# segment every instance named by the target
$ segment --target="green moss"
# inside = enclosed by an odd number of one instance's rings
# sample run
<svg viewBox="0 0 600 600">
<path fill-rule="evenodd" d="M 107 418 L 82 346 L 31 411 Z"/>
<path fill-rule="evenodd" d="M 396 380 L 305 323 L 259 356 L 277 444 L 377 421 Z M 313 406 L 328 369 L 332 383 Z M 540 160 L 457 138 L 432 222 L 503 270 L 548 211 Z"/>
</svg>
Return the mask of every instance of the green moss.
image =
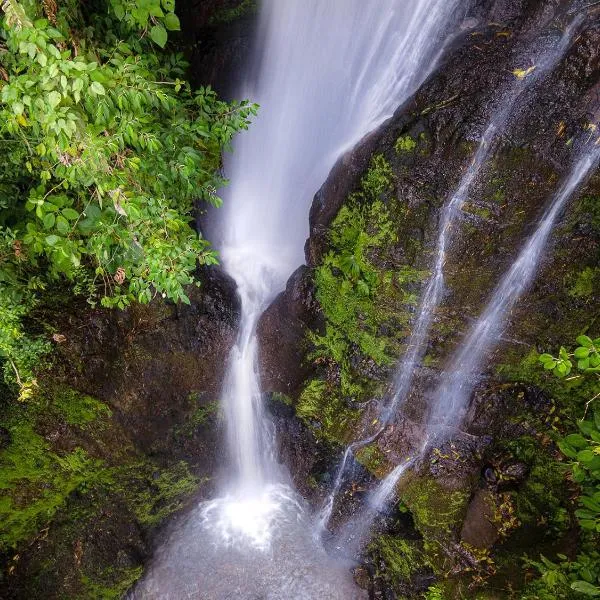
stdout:
<svg viewBox="0 0 600 600">
<path fill-rule="evenodd" d="M 410 135 L 406 134 L 407 135 L 400 136 L 397 140 L 394 147 L 397 154 L 410 153 L 414 151 L 417 145 L 417 142 Z"/>
<path fill-rule="evenodd" d="M 383 535 L 376 538 L 370 549 L 375 555 L 386 564 L 386 579 L 394 586 L 404 583 L 405 584 L 409 583 L 413 576 L 421 571 L 430 567 L 429 563 L 418 542 L 406 540 L 399 537 L 388 535 Z"/>
<path fill-rule="evenodd" d="M 84 427 L 100 418 L 111 417 L 111 412 L 108 406 L 92 397 L 68 388 L 56 388 L 46 391 L 45 395 L 50 398 L 53 405 L 68 424 L 77 426 Z"/>
<path fill-rule="evenodd" d="M 257 0 L 240 0 L 236 6 L 218 11 L 212 16 L 209 22 L 212 26 L 227 24 L 254 14 L 257 12 L 258 8 Z"/>
<path fill-rule="evenodd" d="M 419 251 L 411 247 L 411 235 L 399 237 L 399 232 L 408 215 L 408 208 L 393 195 L 394 185 L 391 167 L 382 155 L 375 155 L 356 192 L 349 197 L 330 226 L 329 235 L 329 250 L 313 273 L 316 296 L 325 317 L 325 330 L 308 332 L 308 338 L 312 348 L 310 358 L 327 373 L 318 384 L 314 379 L 308 382 L 297 409 L 300 416 L 311 423 L 317 434 L 339 443 L 348 437 L 349 431 L 360 415 L 359 411 L 347 407 L 360 405 L 382 391 L 382 382 L 378 377 L 379 367 L 384 368 L 393 364 L 403 350 L 403 343 L 409 333 L 414 307 L 419 303 L 414 287 L 429 275 L 406 264 L 398 265 L 393 261 L 398 245 L 402 244 L 406 255 Z M 415 209 L 415 218 L 427 220 L 419 209 Z"/>
<path fill-rule="evenodd" d="M 359 449 L 355 455 L 357 461 L 373 474 L 377 477 L 382 478 L 386 473 L 388 471 L 389 463 L 386 456 L 376 444 L 370 444 Z"/>
<path fill-rule="evenodd" d="M 435 585 L 430 587 L 424 595 L 423 598 L 425 600 L 447 600 L 448 596 L 445 593 L 443 588 L 439 585 Z"/>
<path fill-rule="evenodd" d="M 569 295 L 576 298 L 586 298 L 591 296 L 595 292 L 597 279 L 600 273 L 600 269 L 596 268 L 587 267 L 575 275 L 574 280 L 569 290 Z"/>
<path fill-rule="evenodd" d="M 77 448 L 72 452 L 60 455 L 52 451 L 48 442 L 34 430 L 27 408 L 17 408 L 10 417 L 7 428 L 11 436 L 11 442 L 8 447 L 0 452 L 0 489 L 2 493 L 0 500 L 0 548 L 4 550 L 15 547 L 19 542 L 31 538 L 38 531 L 48 524 L 58 510 L 63 507 L 70 494 L 76 490 L 84 494 L 93 486 L 107 479 L 108 475 L 103 461 L 92 458 L 81 448 Z"/>
<path fill-rule="evenodd" d="M 85 574 L 81 576 L 81 582 L 83 586 L 83 597 L 79 596 L 79 600 L 119 600 L 142 575 L 143 567 L 136 567 L 120 569 L 109 568 L 98 578 L 93 578 Z"/>
<path fill-rule="evenodd" d="M 479 217 L 483 219 L 488 220 L 491 215 L 491 211 L 487 208 L 466 203 L 462 208 L 463 212 L 471 214 Z"/>
<path fill-rule="evenodd" d="M 161 469 L 145 460 L 125 466 L 114 469 L 111 474 L 112 480 L 109 490 L 123 498 L 140 523 L 147 527 L 152 527 L 157 525 L 168 516 L 183 507 L 184 500 L 197 490 L 200 482 L 196 477 L 191 474 L 186 463 L 182 461 L 166 469 Z"/>
<path fill-rule="evenodd" d="M 467 508 L 470 492 L 461 490 L 449 491 L 439 484 L 435 479 L 428 477 L 420 477 L 412 480 L 401 493 L 402 498 L 413 516 L 417 529 L 426 537 L 437 537 L 444 536 L 449 533 L 461 523 Z"/>
<path fill-rule="evenodd" d="M 274 401 L 279 402 L 287 406 L 293 406 L 293 402 L 291 398 L 287 395 L 282 393 L 277 392 L 273 392 L 271 397 Z"/>
<path fill-rule="evenodd" d="M 194 394 L 190 395 L 190 403 L 195 407 L 185 421 L 183 425 L 177 426 L 174 431 L 176 436 L 192 437 L 199 428 L 207 425 L 210 421 L 219 411 L 219 401 L 213 401 L 196 407 L 196 405 L 200 400 L 199 394 Z"/>
<path fill-rule="evenodd" d="M 310 337 L 315 347 L 315 357 L 334 360 L 342 367 L 342 393 L 351 395 L 357 392 L 350 383 L 351 378 L 348 361 L 354 345 L 362 355 L 372 359 L 379 364 L 390 364 L 391 358 L 386 351 L 386 341 L 379 334 L 379 328 L 388 316 L 379 301 L 393 282 L 393 273 L 387 273 L 377 265 L 377 254 L 395 242 L 396 236 L 388 208 L 379 198 L 383 193 L 391 190 L 391 168 L 382 156 L 375 156 L 368 172 L 363 179 L 361 189 L 339 212 L 331 227 L 330 236 L 332 249 L 325 257 L 323 263 L 315 272 L 316 294 L 326 318 L 326 330 L 324 335 L 315 334 Z"/>
<path fill-rule="evenodd" d="M 296 414 L 312 428 L 317 436 L 334 443 L 343 444 L 348 441 L 350 434 L 350 429 L 357 416 L 357 412 L 349 409 L 344 405 L 337 392 L 331 385 L 324 381 L 315 379 L 310 381 L 303 390 L 296 406 Z M 319 423 L 316 427 L 314 422 Z"/>
</svg>

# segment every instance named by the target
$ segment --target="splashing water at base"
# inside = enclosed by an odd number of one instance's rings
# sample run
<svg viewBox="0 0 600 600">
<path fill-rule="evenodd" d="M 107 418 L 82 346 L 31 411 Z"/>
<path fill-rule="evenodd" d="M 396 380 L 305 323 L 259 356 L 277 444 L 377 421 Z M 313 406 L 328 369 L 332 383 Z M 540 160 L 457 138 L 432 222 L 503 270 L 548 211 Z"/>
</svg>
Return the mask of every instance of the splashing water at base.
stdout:
<svg viewBox="0 0 600 600">
<path fill-rule="evenodd" d="M 351 564 L 328 556 L 324 549 L 315 543 L 312 533 L 312 516 L 298 500 L 294 491 L 286 485 L 272 485 L 265 488 L 260 496 L 250 499 L 226 497 L 200 505 L 171 530 L 169 537 L 155 558 L 148 575 L 137 588 L 130 600 L 260 600 L 366 600 L 366 595 L 354 585 L 350 571 Z"/>
</svg>

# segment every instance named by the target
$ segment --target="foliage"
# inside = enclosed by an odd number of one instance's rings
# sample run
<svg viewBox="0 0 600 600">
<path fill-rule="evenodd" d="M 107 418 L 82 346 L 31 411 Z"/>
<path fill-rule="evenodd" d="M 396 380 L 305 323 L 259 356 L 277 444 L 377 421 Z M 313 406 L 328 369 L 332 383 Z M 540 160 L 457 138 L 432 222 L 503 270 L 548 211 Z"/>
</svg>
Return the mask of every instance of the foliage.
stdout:
<svg viewBox="0 0 600 600">
<path fill-rule="evenodd" d="M 210 20 L 210 25 L 216 25 L 230 23 L 256 12 L 258 7 L 257 0 L 238 0 L 237 6 L 230 8 L 228 8 L 216 13 Z"/>
<path fill-rule="evenodd" d="M 587 374 L 594 373 L 600 373 L 600 338 L 593 340 L 586 335 L 582 335 L 577 338 L 578 347 L 570 354 L 565 348 L 561 347 L 558 358 L 546 353 L 539 356 L 539 360 L 543 365 L 545 370 L 550 370 L 559 378 L 565 377 L 571 373 L 573 366 L 573 361 L 570 359 L 575 359 L 577 368 L 580 371 Z"/>
<path fill-rule="evenodd" d="M 314 334 L 312 338 L 316 358 L 332 360 L 342 367 L 342 393 L 352 393 L 349 371 L 349 359 L 353 345 L 380 365 L 389 362 L 384 340 L 377 335 L 381 317 L 372 308 L 387 282 L 374 262 L 373 253 L 396 241 L 395 233 L 388 209 L 379 197 L 392 188 L 391 167 L 380 154 L 373 158 L 371 166 L 361 183 L 361 190 L 350 198 L 348 203 L 341 208 L 332 226 L 330 233 L 331 249 L 315 272 L 316 294 L 325 314 L 326 326 L 324 335 Z"/>
<path fill-rule="evenodd" d="M 538 561 L 529 561 L 542 575 L 541 580 L 532 583 L 533 595 L 526 594 L 523 598 L 538 598 L 542 600 L 553 598 L 600 597 L 600 554 L 597 550 L 600 535 L 600 392 L 586 402 L 582 418 L 577 421 L 578 432 L 572 432 L 561 439 L 558 443 L 559 448 L 570 461 L 571 478 L 580 486 L 579 508 L 575 513 L 580 524 L 582 541 L 580 553 L 575 560 L 570 560 L 564 555 L 559 555 L 560 563 L 555 563 L 543 557 Z M 593 378 L 597 390 L 600 367 L 600 340 L 583 335 L 577 338 L 577 346 L 572 353 L 561 347 L 558 358 L 546 353 L 538 358 L 545 368 L 559 378 L 564 378 L 572 372 L 574 360 L 581 376 Z"/>
<path fill-rule="evenodd" d="M 400 136 L 397 140 L 394 147 L 397 154 L 408 153 L 412 152 L 417 146 L 417 142 L 410 135 L 406 134 L 407 135 Z"/>
<path fill-rule="evenodd" d="M 0 140 L 4 157 L 0 169 L 0 357 L 6 361 L 5 376 L 28 390 L 38 358 L 49 349 L 47 335 L 38 327 L 25 326 L 46 295 L 64 282 L 103 306 L 123 308 L 133 301 L 148 302 L 157 295 L 176 301 L 188 302 L 184 287 L 194 281 L 193 273 L 198 264 L 212 264 L 217 260 L 207 241 L 193 229 L 194 205 L 197 200 L 219 205 L 216 189 L 225 183 L 219 173 L 222 149 L 229 148 L 234 133 L 246 128 L 257 107 L 246 102 L 228 104 L 219 100 L 210 88 L 193 89 L 182 79 L 187 65 L 180 54 L 161 54 L 147 36 L 161 47 L 166 44 L 166 29 L 178 29 L 173 0 L 111 0 L 110 11 L 100 3 L 97 14 L 72 1 L 54 11 L 38 0 L 5 0 L 0 25 Z"/>
<path fill-rule="evenodd" d="M 573 561 L 569 560 L 564 554 L 557 555 L 560 562 L 553 562 L 541 555 L 539 562 L 526 559 L 526 565 L 533 567 L 541 574 L 541 578 L 529 585 L 520 600 L 557 600 L 596 597 L 600 597 L 600 552 L 591 549 L 589 553 L 581 554 Z"/>
</svg>

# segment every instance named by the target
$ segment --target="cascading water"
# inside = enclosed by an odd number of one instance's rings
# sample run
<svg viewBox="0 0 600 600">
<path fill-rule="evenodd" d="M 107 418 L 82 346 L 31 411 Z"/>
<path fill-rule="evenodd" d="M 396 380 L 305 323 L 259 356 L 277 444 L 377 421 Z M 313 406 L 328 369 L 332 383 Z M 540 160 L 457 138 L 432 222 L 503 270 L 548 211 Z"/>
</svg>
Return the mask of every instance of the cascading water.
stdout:
<svg viewBox="0 0 600 600">
<path fill-rule="evenodd" d="M 555 224 L 566 204 L 582 183 L 590 176 L 600 160 L 600 146 L 595 145 L 584 151 L 582 156 L 574 165 L 570 174 L 554 196 L 539 223 L 535 232 L 529 239 L 511 267 L 492 294 L 492 298 L 480 317 L 450 360 L 450 368 L 442 374 L 440 384 L 434 395 L 432 407 L 428 421 L 428 428 L 432 438 L 443 439 L 452 429 L 460 424 L 477 378 L 489 353 L 501 337 L 506 319 L 512 309 L 531 284 L 535 276 L 546 245 Z"/>
<path fill-rule="evenodd" d="M 418 316 L 412 331 L 405 356 L 399 366 L 394 383 L 392 398 L 383 411 L 381 420 L 385 425 L 396 415 L 397 409 L 405 401 L 410 390 L 416 368 L 421 362 L 426 351 L 430 326 L 444 292 L 444 268 L 447 251 L 457 218 L 480 171 L 494 150 L 500 134 L 521 96 L 546 75 L 555 68 L 566 52 L 582 22 L 583 17 L 579 16 L 573 20 L 556 45 L 534 61 L 535 68 L 529 76 L 517 82 L 501 100 L 499 109 L 494 114 L 483 135 L 473 160 L 461 180 L 457 189 L 443 208 L 439 228 L 433 272 L 421 301 Z"/>
<path fill-rule="evenodd" d="M 477 177 L 496 147 L 499 136 L 522 95 L 555 68 L 568 49 L 583 20 L 583 16 L 577 16 L 568 26 L 558 42 L 551 47 L 535 60 L 535 68 L 529 76 L 517 81 L 501 99 L 498 110 L 494 113 L 482 137 L 474 157 L 456 189 L 442 208 L 432 273 L 421 300 L 417 317 L 409 339 L 406 352 L 396 371 L 391 399 L 380 407 L 379 432 L 363 442 L 355 442 L 348 447 L 340 464 L 334 482 L 334 486 L 321 511 L 320 526 L 325 527 L 331 515 L 336 497 L 344 480 L 343 476 L 354 447 L 368 444 L 392 421 L 409 394 L 416 370 L 426 353 L 430 327 L 444 293 L 444 269 L 448 248 L 463 206 Z M 386 505 L 395 486 L 407 468 L 405 463 L 391 472 L 369 499 L 366 513 L 359 518 L 364 522 L 371 518 Z M 426 437 L 431 433 L 427 427 Z"/>
<path fill-rule="evenodd" d="M 307 214 L 311 199 L 340 155 L 386 119 L 432 71 L 443 46 L 443 34 L 458 13 L 459 0 L 264 0 L 262 4 L 254 82 L 247 84 L 243 94 L 261 103 L 261 114 L 249 132 L 240 138 L 228 169 L 233 182 L 228 194 L 219 234 L 224 267 L 237 283 L 242 307 L 240 333 L 231 354 L 223 395 L 231 467 L 223 484 L 223 496 L 196 508 L 174 531 L 159 551 L 150 570 L 134 593 L 135 598 L 219 599 L 224 598 L 359 598 L 361 593 L 354 588 L 346 566 L 329 559 L 313 534 L 311 517 L 274 458 L 272 428 L 262 406 L 257 365 L 256 325 L 263 310 L 283 287 L 287 277 L 303 259 L 303 243 L 308 232 Z"/>
</svg>

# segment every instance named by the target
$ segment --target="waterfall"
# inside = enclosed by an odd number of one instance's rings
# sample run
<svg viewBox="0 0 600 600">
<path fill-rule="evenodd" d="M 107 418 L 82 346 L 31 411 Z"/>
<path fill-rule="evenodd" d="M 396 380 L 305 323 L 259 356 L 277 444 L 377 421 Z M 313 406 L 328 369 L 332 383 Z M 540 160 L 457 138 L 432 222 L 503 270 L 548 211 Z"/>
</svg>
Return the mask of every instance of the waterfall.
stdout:
<svg viewBox="0 0 600 600">
<path fill-rule="evenodd" d="M 505 322 L 512 309 L 533 282 L 546 245 L 556 223 L 566 204 L 578 189 L 592 174 L 600 162 L 600 141 L 586 149 L 575 163 L 567 177 L 550 201 L 533 234 L 526 243 L 510 269 L 504 276 L 492 294 L 491 300 L 458 349 L 448 363 L 452 366 L 441 375 L 441 382 L 434 394 L 432 406 L 426 424 L 426 436 L 421 448 L 404 462 L 394 468 L 369 495 L 366 508 L 356 517 L 347 523 L 336 537 L 337 547 L 349 556 L 360 550 L 376 517 L 389 503 L 394 495 L 396 486 L 406 471 L 424 458 L 432 443 L 441 443 L 460 425 L 478 376 L 488 356 L 501 337 Z"/>
<path fill-rule="evenodd" d="M 386 425 L 396 414 L 397 410 L 406 399 L 411 387 L 416 367 L 420 364 L 426 351 L 430 326 L 444 292 L 444 267 L 451 236 L 462 207 L 478 174 L 495 149 L 498 138 L 516 105 L 520 97 L 546 75 L 553 70 L 569 48 L 575 35 L 583 21 L 583 16 L 579 15 L 568 26 L 555 46 L 546 52 L 535 61 L 535 70 L 521 81 L 517 80 L 500 101 L 499 108 L 493 115 L 482 137 L 475 155 L 457 188 L 443 208 L 440 220 L 433 272 L 421 301 L 417 318 L 410 337 L 406 353 L 397 370 L 394 382 L 394 392 L 391 400 L 382 413 L 382 422 Z"/>
<path fill-rule="evenodd" d="M 447 432 L 460 425 L 474 386 L 485 362 L 491 351 L 502 335 L 506 320 L 512 309 L 531 284 L 536 274 L 550 235 L 556 222 L 568 201 L 584 181 L 592 174 L 600 159 L 600 146 L 595 145 L 585 150 L 548 205 L 535 231 L 526 243 L 510 269 L 504 276 L 492 294 L 491 299 L 481 315 L 450 360 L 450 367 L 441 375 L 441 383 L 435 392 L 427 426 L 431 438 L 442 439 L 447 436 Z"/>
<path fill-rule="evenodd" d="M 448 251 L 463 206 L 477 177 L 496 147 L 500 135 L 522 95 L 555 68 L 570 46 L 583 21 L 583 16 L 579 15 L 572 20 L 557 43 L 541 54 L 535 61 L 535 68 L 529 76 L 515 82 L 502 97 L 487 126 L 472 160 L 456 188 L 443 207 L 440 216 L 432 273 L 421 299 L 417 317 L 410 336 L 405 354 L 397 368 L 393 384 L 393 392 L 389 401 L 381 404 L 379 417 L 380 431 L 360 445 L 365 445 L 377 436 L 394 418 L 409 394 L 416 371 L 426 353 L 430 328 L 436 312 L 444 294 L 444 268 Z M 330 518 L 336 496 L 344 480 L 343 476 L 353 447 L 359 443 L 353 442 L 346 451 L 336 474 L 334 487 L 321 510 L 320 524 L 323 529 Z M 368 514 L 375 515 L 373 508 L 379 501 L 379 510 L 385 506 L 391 494 L 376 492 L 370 502 Z M 393 470 L 381 484 L 382 488 L 392 489 L 406 469 Z"/>
<path fill-rule="evenodd" d="M 261 314 L 284 285 L 287 277 L 303 260 L 303 245 L 308 233 L 308 212 L 311 200 L 339 156 L 387 119 L 431 73 L 443 49 L 445 32 L 459 16 L 461 0 L 262 0 L 254 63 L 242 94 L 261 104 L 260 115 L 249 131 L 237 140 L 233 157 L 225 164 L 232 183 L 216 233 L 224 266 L 237 283 L 242 309 L 239 335 L 230 356 L 222 395 L 227 435 L 228 461 L 220 498 L 201 504 L 171 531 L 171 535 L 157 553 L 150 570 L 135 591 L 134 598 L 186 599 L 235 597 L 352 599 L 363 596 L 353 585 L 347 566 L 329 558 L 313 534 L 312 517 L 275 458 L 273 428 L 261 403 L 256 328 Z"/>
</svg>

